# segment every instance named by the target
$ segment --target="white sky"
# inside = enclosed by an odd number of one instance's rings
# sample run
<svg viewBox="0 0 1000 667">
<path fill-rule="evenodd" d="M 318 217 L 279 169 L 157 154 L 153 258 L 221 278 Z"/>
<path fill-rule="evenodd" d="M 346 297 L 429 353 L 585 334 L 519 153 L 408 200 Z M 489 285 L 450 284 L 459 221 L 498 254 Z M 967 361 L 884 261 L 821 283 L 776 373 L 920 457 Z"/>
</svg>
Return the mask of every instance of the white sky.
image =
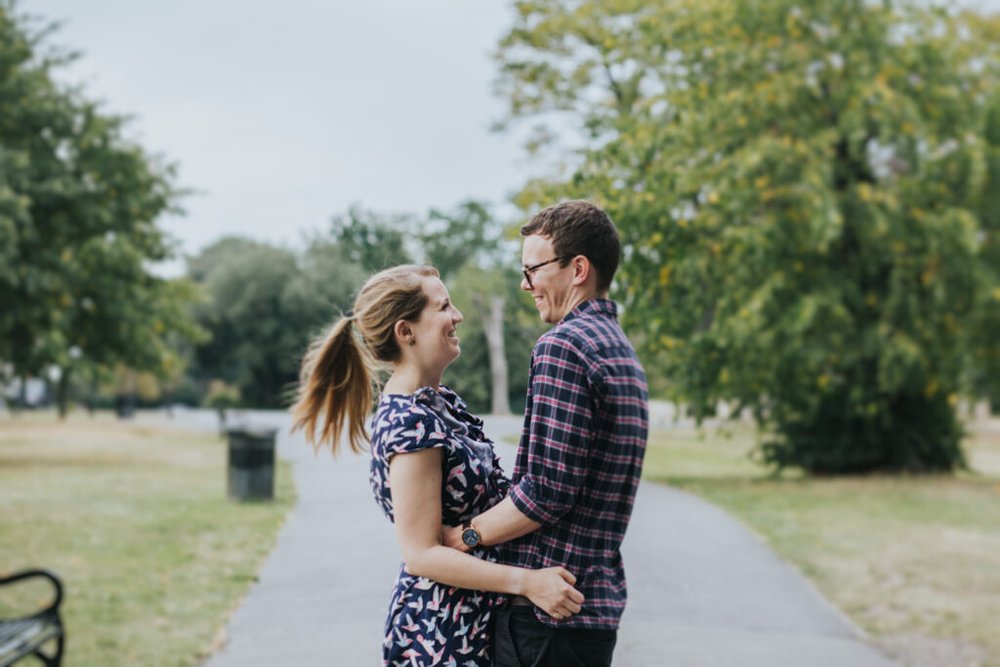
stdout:
<svg viewBox="0 0 1000 667">
<path fill-rule="evenodd" d="M 303 230 L 326 230 L 330 218 L 355 203 L 379 211 L 424 213 L 431 207 L 447 208 L 470 196 L 499 204 L 523 183 L 528 165 L 516 137 L 489 132 L 489 125 L 502 116 L 503 104 L 491 94 L 496 68 L 489 56 L 512 17 L 505 1 L 381 0 L 286 0 L 280 3 L 226 0 L 21 0 L 20 11 L 65 22 L 48 42 L 79 50 L 84 56 L 59 79 L 83 83 L 88 97 L 104 100 L 106 111 L 133 115 L 130 136 L 179 165 L 179 185 L 199 191 L 184 201 L 187 216 L 164 219 L 163 226 L 182 242 L 183 252 L 193 253 L 224 234 L 239 234 L 287 245 L 298 244 Z"/>
<path fill-rule="evenodd" d="M 239 234 L 286 245 L 298 244 L 303 231 L 326 230 L 330 218 L 356 203 L 377 211 L 422 213 L 431 207 L 450 207 L 469 196 L 499 204 L 538 168 L 524 157 L 518 136 L 491 133 L 488 126 L 502 115 L 503 104 L 491 94 L 496 68 L 489 56 L 513 19 L 507 0 L 287 0 L 277 3 L 254 0 L 20 0 L 19 10 L 65 23 L 49 42 L 81 51 L 83 56 L 61 79 L 84 84 L 88 97 L 104 100 L 106 110 L 134 116 L 130 136 L 179 165 L 179 185 L 198 191 L 183 202 L 188 215 L 163 220 L 164 227 L 181 242 L 181 251 L 193 254 L 222 235 Z M 1000 0 L 969 0 L 963 4 L 1000 11 Z M 177 262 L 166 273 L 182 270 Z"/>
</svg>

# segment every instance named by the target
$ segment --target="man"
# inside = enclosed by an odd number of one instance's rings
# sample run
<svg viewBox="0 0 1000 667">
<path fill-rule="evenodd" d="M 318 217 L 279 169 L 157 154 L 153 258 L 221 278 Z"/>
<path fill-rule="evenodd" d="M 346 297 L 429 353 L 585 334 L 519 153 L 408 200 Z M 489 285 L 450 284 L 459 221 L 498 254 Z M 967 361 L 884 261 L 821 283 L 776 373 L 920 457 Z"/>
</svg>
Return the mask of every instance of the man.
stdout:
<svg viewBox="0 0 1000 667">
<path fill-rule="evenodd" d="M 605 212 L 587 201 L 567 201 L 542 210 L 521 228 L 523 272 L 521 287 L 532 295 L 543 321 L 556 325 L 540 338 L 533 349 L 524 424 L 509 497 L 465 526 L 445 530 L 445 544 L 462 548 L 503 543 L 503 561 L 530 569 L 561 565 L 577 577 L 576 586 L 586 597 L 578 614 L 568 610 L 553 619 L 520 597 L 510 598 L 495 619 L 495 667 L 532 666 L 610 665 L 627 591 L 620 550 L 639 482 L 648 431 L 647 381 L 636 355 L 618 323 L 616 305 L 606 297 L 619 260 L 620 246 L 616 228 Z"/>
</svg>

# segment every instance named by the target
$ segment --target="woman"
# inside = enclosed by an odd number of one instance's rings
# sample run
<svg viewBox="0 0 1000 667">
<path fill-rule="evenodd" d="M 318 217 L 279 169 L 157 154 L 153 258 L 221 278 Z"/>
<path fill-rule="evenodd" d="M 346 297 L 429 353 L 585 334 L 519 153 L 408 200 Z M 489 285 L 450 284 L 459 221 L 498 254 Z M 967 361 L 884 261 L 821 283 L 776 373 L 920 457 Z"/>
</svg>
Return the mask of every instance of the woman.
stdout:
<svg viewBox="0 0 1000 667">
<path fill-rule="evenodd" d="M 576 578 L 563 568 L 531 570 L 497 564 L 494 548 L 482 548 L 467 554 L 441 545 L 441 525 L 463 525 L 501 500 L 508 486 L 480 420 L 469 414 L 462 399 L 440 383 L 444 370 L 461 353 L 455 328 L 463 320 L 434 268 L 418 266 L 400 266 L 377 273 L 362 287 L 351 313 L 339 321 L 325 337 L 314 344 L 304 359 L 298 400 L 293 409 L 295 429 L 303 428 L 312 445 L 328 444 L 336 454 L 339 434 L 345 429 L 353 451 L 360 452 L 366 438 L 364 422 L 371 405 L 373 377 L 379 361 L 393 370 L 384 386 L 371 425 L 371 481 L 375 499 L 395 526 L 404 564 L 398 576 L 386 622 L 383 658 L 386 665 L 489 665 L 491 649 L 490 619 L 497 592 L 525 596 L 555 618 L 579 613 L 583 596 L 572 586 Z"/>
</svg>

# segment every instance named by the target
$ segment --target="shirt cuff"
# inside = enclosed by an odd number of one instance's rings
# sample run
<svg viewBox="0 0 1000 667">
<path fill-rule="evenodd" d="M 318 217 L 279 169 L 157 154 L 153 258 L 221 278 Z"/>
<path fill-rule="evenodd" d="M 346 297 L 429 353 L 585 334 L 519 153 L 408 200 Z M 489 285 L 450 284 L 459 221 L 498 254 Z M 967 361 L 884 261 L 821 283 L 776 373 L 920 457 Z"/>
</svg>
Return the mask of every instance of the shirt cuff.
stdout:
<svg viewBox="0 0 1000 667">
<path fill-rule="evenodd" d="M 549 512 L 532 498 L 533 485 L 529 479 L 526 477 L 521 479 L 519 483 L 511 488 L 510 495 L 512 501 L 517 509 L 531 520 L 544 525 L 552 524 L 558 520 L 558 515 Z"/>
</svg>

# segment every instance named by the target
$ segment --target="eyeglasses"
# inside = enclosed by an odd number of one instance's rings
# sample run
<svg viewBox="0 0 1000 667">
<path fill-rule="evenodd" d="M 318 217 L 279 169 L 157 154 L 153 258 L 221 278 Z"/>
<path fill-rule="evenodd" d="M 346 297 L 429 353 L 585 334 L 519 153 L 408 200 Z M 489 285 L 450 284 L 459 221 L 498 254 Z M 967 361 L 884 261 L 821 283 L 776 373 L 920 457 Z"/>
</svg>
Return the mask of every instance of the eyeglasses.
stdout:
<svg viewBox="0 0 1000 667">
<path fill-rule="evenodd" d="M 558 256 L 546 261 L 541 262 L 530 266 L 526 266 L 522 268 L 522 272 L 529 289 L 533 289 L 533 284 L 531 278 L 531 273 L 544 266 L 568 258 L 565 256 Z"/>
</svg>

